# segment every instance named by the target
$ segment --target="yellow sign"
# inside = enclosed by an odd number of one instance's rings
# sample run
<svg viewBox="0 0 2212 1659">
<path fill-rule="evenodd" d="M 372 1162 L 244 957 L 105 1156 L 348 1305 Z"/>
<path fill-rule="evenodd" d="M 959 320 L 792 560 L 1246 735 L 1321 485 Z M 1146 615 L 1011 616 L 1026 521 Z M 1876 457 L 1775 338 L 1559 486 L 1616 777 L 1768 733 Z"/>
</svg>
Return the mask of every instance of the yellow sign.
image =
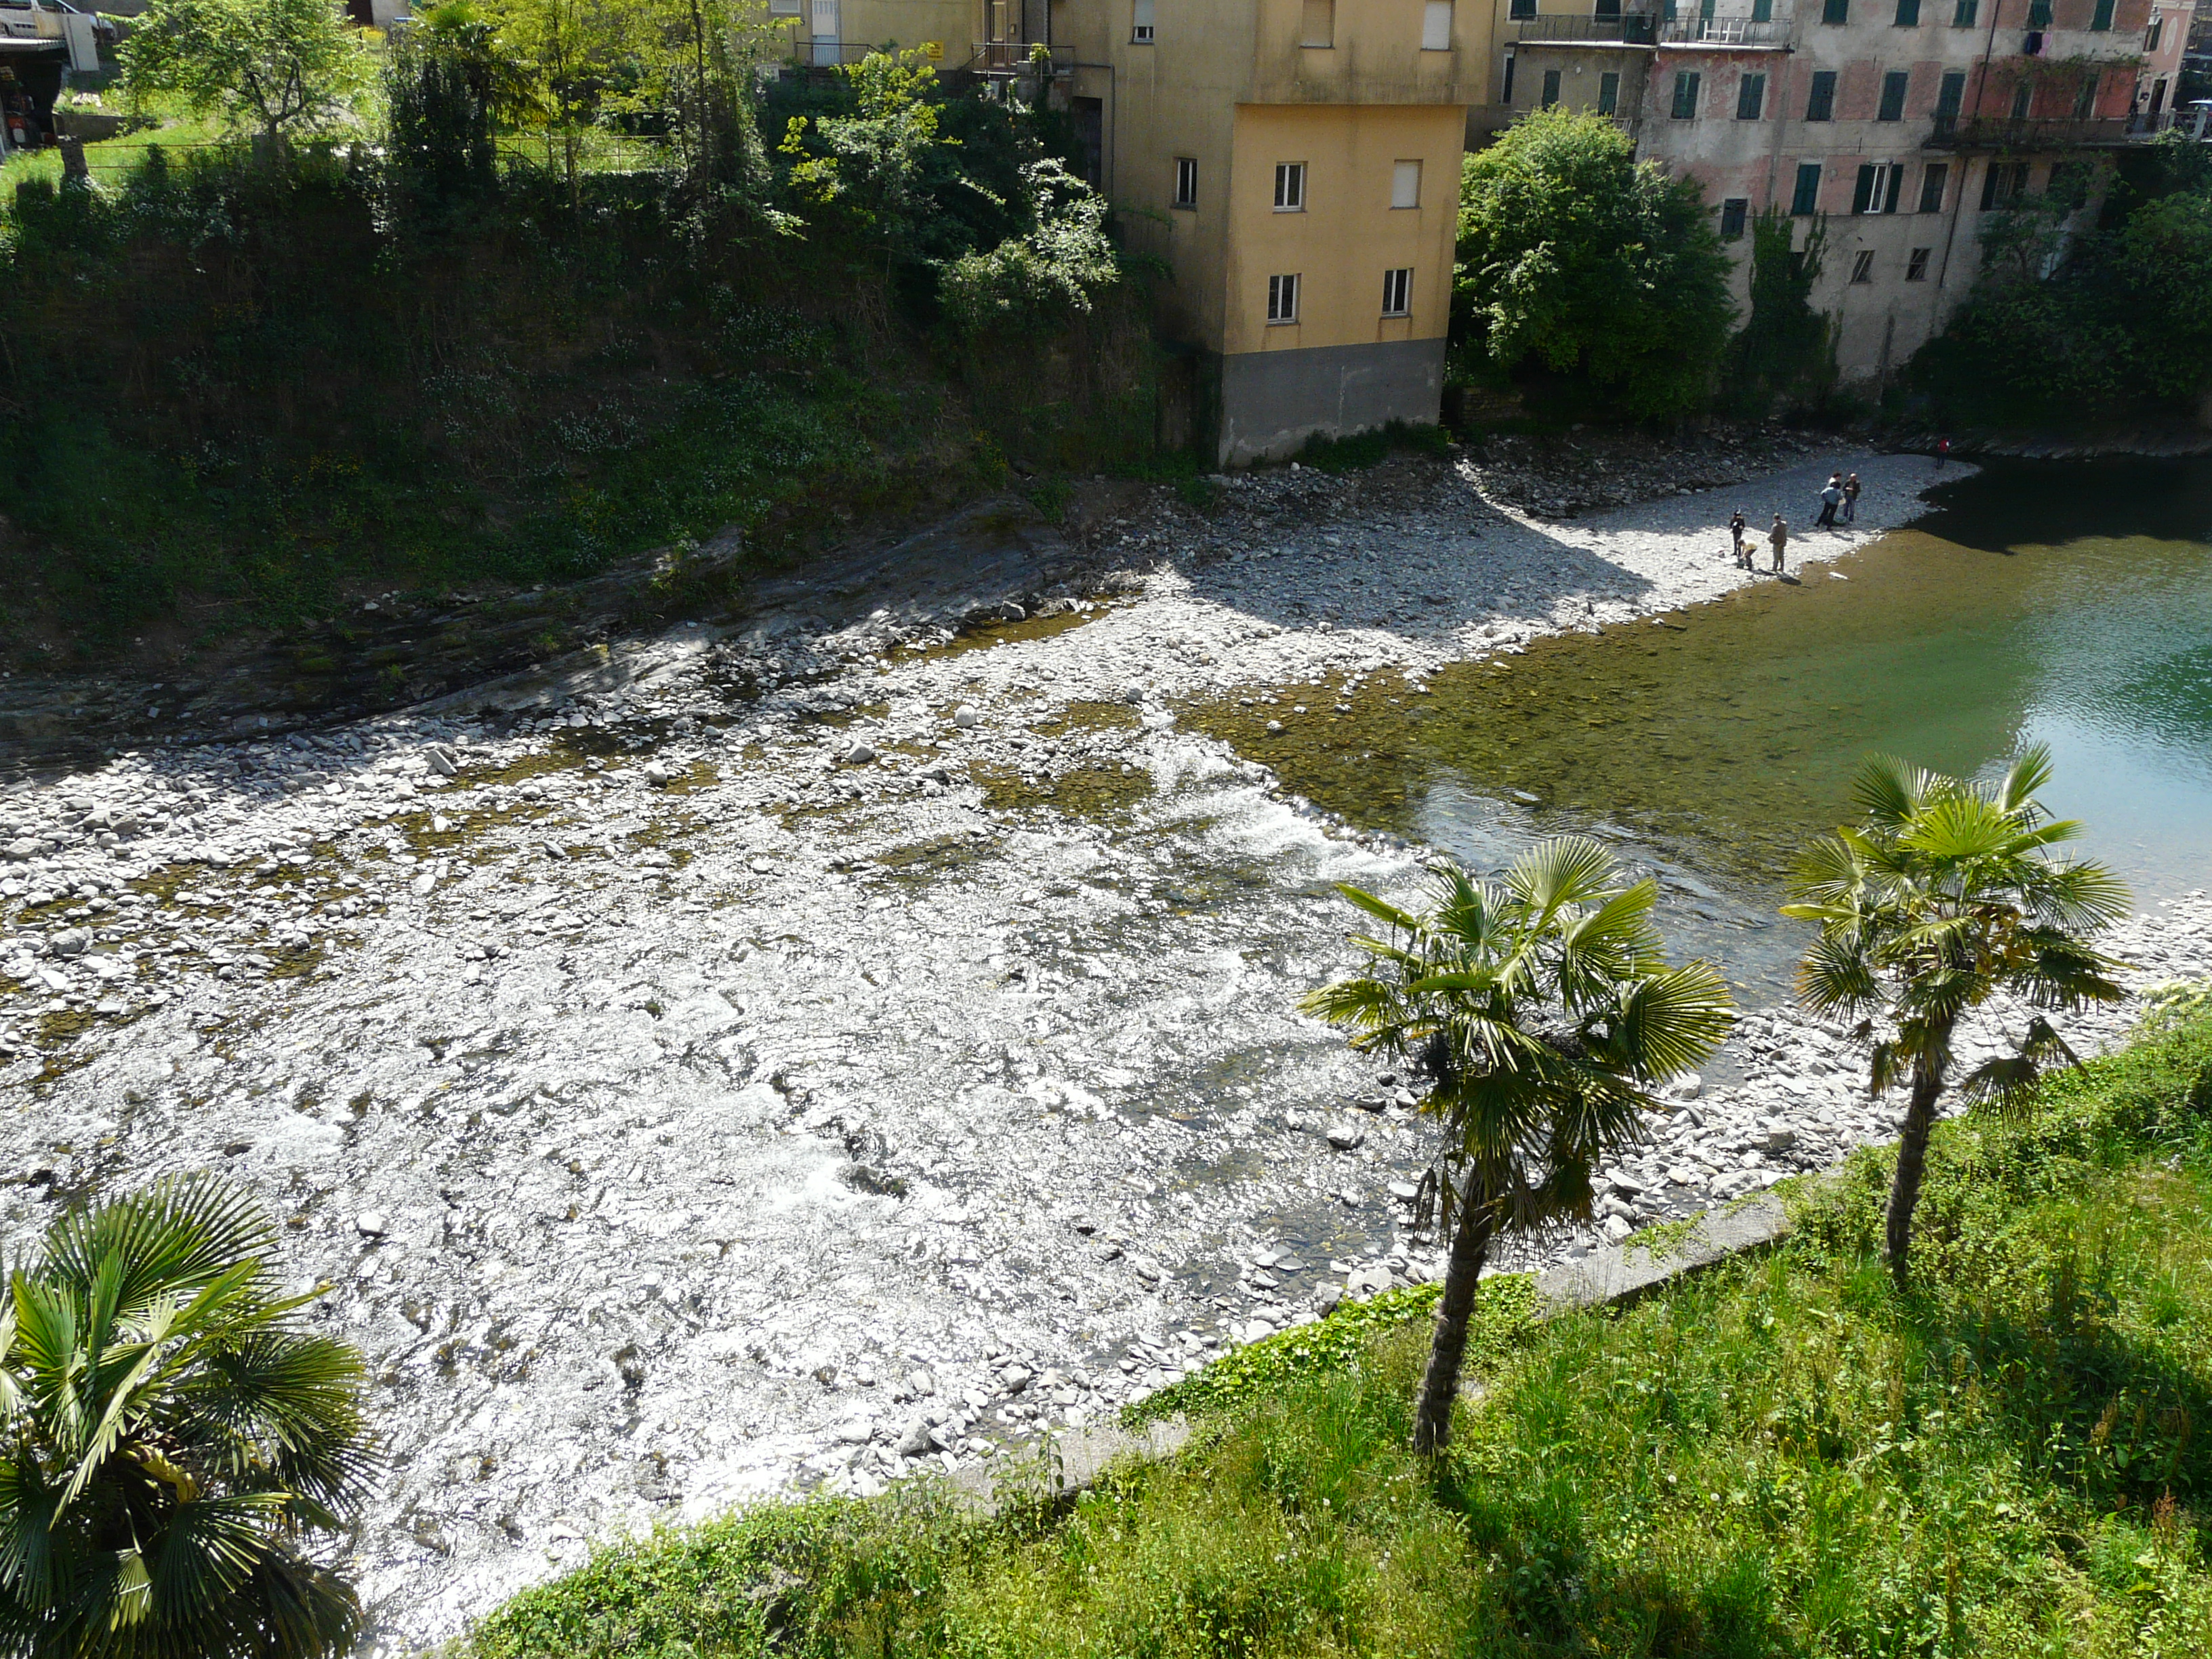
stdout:
<svg viewBox="0 0 2212 1659">
<path fill-rule="evenodd" d="M 932 40 L 922 43 L 922 49 L 927 57 L 933 61 L 942 61 L 944 55 L 944 47 L 942 42 Z"/>
</svg>

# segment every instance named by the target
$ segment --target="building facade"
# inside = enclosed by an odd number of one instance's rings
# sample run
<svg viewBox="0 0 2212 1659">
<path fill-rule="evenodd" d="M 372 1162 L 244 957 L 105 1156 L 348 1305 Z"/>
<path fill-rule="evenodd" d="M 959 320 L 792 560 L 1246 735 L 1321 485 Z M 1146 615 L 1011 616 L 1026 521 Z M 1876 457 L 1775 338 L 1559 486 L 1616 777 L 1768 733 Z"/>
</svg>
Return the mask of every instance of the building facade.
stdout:
<svg viewBox="0 0 2212 1659">
<path fill-rule="evenodd" d="M 1820 224 L 1826 241 L 1813 303 L 1835 322 L 1838 368 L 1846 384 L 1877 386 L 1941 328 L 1977 275 L 1983 216 L 2049 191 L 2056 167 L 2081 168 L 2094 203 L 2113 154 L 2158 128 L 2142 78 L 2176 28 L 2165 0 L 1706 0 L 1667 11 L 1541 14 L 1535 0 L 1501 0 L 1500 99 L 1516 113 L 1556 102 L 1604 111 L 1625 125 L 1644 155 L 1698 181 L 1738 258 L 1738 300 L 1747 302 L 1751 219 L 1771 209 L 1790 217 L 1800 252 Z"/>
<path fill-rule="evenodd" d="M 1093 182 L 1116 202 L 1131 245 L 1164 258 L 1175 275 L 1163 307 L 1166 329 L 1188 350 L 1194 432 L 1225 465 L 1291 453 L 1312 436 L 1336 436 L 1395 421 L 1434 422 L 1442 390 L 1461 163 L 1470 106 L 1484 100 L 1490 56 L 1488 0 L 772 0 L 771 13 L 792 17 L 802 62 L 849 62 L 872 46 L 896 42 L 1029 98 L 1047 97 L 1072 109 L 1089 153 Z"/>
</svg>

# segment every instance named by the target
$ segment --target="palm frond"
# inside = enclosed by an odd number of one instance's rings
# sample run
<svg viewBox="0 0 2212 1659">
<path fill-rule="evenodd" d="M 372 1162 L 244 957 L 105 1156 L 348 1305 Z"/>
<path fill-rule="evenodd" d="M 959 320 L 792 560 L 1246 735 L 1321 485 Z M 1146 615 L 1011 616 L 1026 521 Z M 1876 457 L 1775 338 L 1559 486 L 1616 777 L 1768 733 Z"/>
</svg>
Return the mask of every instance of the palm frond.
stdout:
<svg viewBox="0 0 2212 1659">
<path fill-rule="evenodd" d="M 1651 975 L 1635 985 L 1620 1000 L 1613 1033 L 1623 1048 L 1624 1069 L 1638 1079 L 1657 1083 L 1684 1073 L 1704 1061 L 1725 1039 L 1733 1023 L 1733 1004 L 1724 979 L 1711 963 L 1698 959 Z"/>
<path fill-rule="evenodd" d="M 2055 769 L 2049 744 L 2038 741 L 2025 746 L 2009 766 L 1996 793 L 1996 803 L 2004 811 L 2024 814 L 2036 811 L 2035 794 L 2050 781 Z"/>
<path fill-rule="evenodd" d="M 1602 903 L 1618 867 L 1610 849 L 1592 837 L 1571 836 L 1549 839 L 1520 855 L 1510 866 L 1504 878 L 1506 890 L 1530 908 L 1535 927 L 1547 929 L 1563 907 Z"/>
<path fill-rule="evenodd" d="M 1912 766 L 1896 757 L 1884 755 L 1869 755 L 1862 763 L 1850 787 L 1850 799 L 1861 816 L 1873 824 L 1887 827 L 1900 824 L 1911 817 L 1930 792 L 1936 775 Z"/>
</svg>

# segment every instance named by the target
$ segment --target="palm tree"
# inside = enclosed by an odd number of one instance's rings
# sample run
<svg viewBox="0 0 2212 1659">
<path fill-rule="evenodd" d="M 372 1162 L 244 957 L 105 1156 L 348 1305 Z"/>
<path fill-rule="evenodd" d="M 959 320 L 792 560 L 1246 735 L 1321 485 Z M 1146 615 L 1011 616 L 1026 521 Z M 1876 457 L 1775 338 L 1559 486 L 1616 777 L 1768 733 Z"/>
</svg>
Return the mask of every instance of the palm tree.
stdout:
<svg viewBox="0 0 2212 1659">
<path fill-rule="evenodd" d="M 1345 898 L 1388 927 L 1389 938 L 1354 937 L 1368 957 L 1364 973 L 1310 994 L 1301 1006 L 1350 1032 L 1354 1050 L 1393 1056 L 1426 1073 L 1425 1109 L 1443 1123 L 1443 1155 L 1424 1183 L 1452 1238 L 1416 1419 L 1415 1448 L 1428 1454 L 1446 1445 L 1478 1282 L 1494 1237 L 1589 1218 L 1591 1166 L 1603 1155 L 1638 1138 L 1649 1089 L 1692 1067 L 1718 1046 L 1730 1024 L 1729 997 L 1719 975 L 1706 963 L 1668 966 L 1653 920 L 1657 888 L 1650 879 L 1623 886 L 1613 856 L 1595 841 L 1570 836 L 1547 842 L 1516 860 L 1499 883 L 1477 882 L 1449 864 L 1432 867 L 1433 904 L 1414 915 L 1355 887 L 1339 886 Z"/>
<path fill-rule="evenodd" d="M 205 1176 L 189 1176 L 64 1215 L 51 1227 L 33 1265 L 12 1273 L 0 1322 L 0 1651 L 43 1659 L 317 1659 L 344 1650 L 359 1630 L 362 1613 L 350 1586 L 300 1553 L 311 1534 L 335 1533 L 372 1468 L 360 1396 L 361 1362 L 350 1347 L 300 1330 L 291 1314 L 315 1297 L 276 1297 L 273 1234 L 247 1195 Z"/>
<path fill-rule="evenodd" d="M 1856 1018 L 1885 1016 L 1895 1030 L 1873 1047 L 1869 1088 L 1876 1097 L 1902 1081 L 1910 1091 L 1886 1223 L 1886 1260 L 1900 1291 L 1909 1285 L 1909 1247 L 1929 1139 L 1948 1079 L 1954 1030 L 1968 1012 L 2004 994 L 2040 1011 L 2071 1010 L 2123 995 L 2109 973 L 2118 963 L 2091 948 L 2088 939 L 2129 908 L 2126 886 L 2100 863 L 2053 860 L 2046 849 L 2080 836 L 2079 823 L 2051 819 L 2033 797 L 2051 775 L 2047 749 L 2027 748 L 1996 784 L 1966 782 L 1881 756 L 1868 757 L 1851 787 L 1861 821 L 1812 842 L 1801 855 L 1782 914 L 1817 923 L 1820 933 L 1799 967 L 1799 1000 L 1814 1012 Z M 2024 1103 L 2044 1066 L 2075 1056 L 2041 1011 L 2029 1018 L 2011 1054 L 1990 1060 L 1960 1081 L 1960 1095 L 2009 1107 Z"/>
</svg>

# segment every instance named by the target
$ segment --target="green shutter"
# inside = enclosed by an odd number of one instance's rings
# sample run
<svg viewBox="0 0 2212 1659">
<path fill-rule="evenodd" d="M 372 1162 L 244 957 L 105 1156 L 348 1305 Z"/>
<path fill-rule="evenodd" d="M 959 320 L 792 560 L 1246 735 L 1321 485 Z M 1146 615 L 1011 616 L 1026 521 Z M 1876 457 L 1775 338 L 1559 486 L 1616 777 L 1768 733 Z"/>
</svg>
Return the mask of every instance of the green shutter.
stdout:
<svg viewBox="0 0 2212 1659">
<path fill-rule="evenodd" d="M 2115 0 L 2097 0 L 2090 26 L 2093 30 L 2109 31 L 2114 23 Z"/>
<path fill-rule="evenodd" d="M 1858 167 L 1851 210 L 1854 215 L 1863 215 L 1869 211 L 1874 191 L 1876 169 L 1872 164 L 1863 164 Z"/>
</svg>

